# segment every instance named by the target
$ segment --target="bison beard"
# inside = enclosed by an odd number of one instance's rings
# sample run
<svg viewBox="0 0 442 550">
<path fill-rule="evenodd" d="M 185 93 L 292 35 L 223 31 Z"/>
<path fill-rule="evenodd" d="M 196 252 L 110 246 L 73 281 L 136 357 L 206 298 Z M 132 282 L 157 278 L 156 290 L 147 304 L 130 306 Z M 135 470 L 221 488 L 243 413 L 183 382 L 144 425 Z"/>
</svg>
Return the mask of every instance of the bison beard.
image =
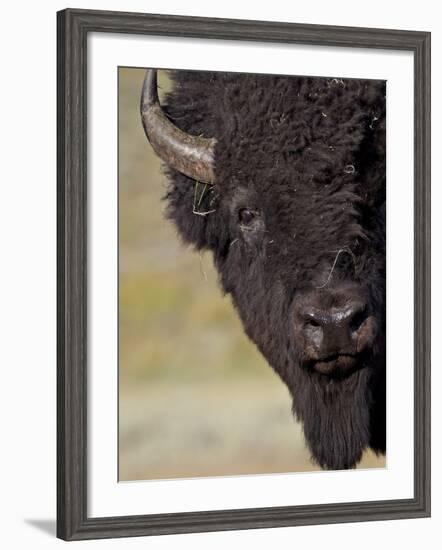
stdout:
<svg viewBox="0 0 442 550">
<path fill-rule="evenodd" d="M 303 424 L 305 437 L 313 458 L 323 469 L 355 468 L 366 448 L 385 453 L 385 82 L 373 81 L 217 73 L 179 72 L 173 74 L 176 85 L 165 108 L 166 116 L 159 105 L 153 72 L 146 81 L 141 108 L 144 127 L 153 147 L 166 163 L 169 180 L 167 216 L 174 222 L 183 240 L 199 250 L 211 250 L 224 292 L 230 295 L 246 332 L 292 393 L 294 414 Z M 196 190 L 203 188 L 203 195 L 196 197 Z"/>
<path fill-rule="evenodd" d="M 369 446 L 370 438 L 370 409 L 372 401 L 370 385 L 371 371 L 366 368 L 354 373 L 344 380 L 328 380 L 315 373 L 309 373 L 303 372 L 299 377 L 293 404 L 293 411 L 297 418 L 303 422 L 305 438 L 317 463 L 323 468 L 330 469 L 352 468 L 359 462 L 365 449 Z"/>
</svg>

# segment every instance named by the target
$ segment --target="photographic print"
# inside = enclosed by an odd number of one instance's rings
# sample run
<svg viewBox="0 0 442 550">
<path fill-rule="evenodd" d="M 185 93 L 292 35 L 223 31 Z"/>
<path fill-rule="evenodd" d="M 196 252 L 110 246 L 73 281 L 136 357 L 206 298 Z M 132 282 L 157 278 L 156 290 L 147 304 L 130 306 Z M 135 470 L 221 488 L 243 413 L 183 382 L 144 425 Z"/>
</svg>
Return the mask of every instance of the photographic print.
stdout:
<svg viewBox="0 0 442 550">
<path fill-rule="evenodd" d="M 57 537 L 67 540 L 199 532 L 428 517 L 430 513 L 430 49 L 430 32 L 69 9 L 57 13 Z"/>
<path fill-rule="evenodd" d="M 387 82 L 380 80 L 314 77 L 118 67 L 119 219 L 119 481 L 386 467 L 386 461 L 386 104 Z"/>
</svg>

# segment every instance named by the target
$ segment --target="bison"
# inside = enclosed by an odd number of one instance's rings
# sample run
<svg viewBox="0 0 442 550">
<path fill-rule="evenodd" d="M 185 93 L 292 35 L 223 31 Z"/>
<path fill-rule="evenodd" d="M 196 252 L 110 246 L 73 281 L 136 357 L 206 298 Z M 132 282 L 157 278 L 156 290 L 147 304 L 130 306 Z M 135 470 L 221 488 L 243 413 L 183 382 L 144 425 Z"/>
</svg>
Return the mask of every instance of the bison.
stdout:
<svg viewBox="0 0 442 550">
<path fill-rule="evenodd" d="M 386 446 L 385 389 L 386 200 L 385 103 L 386 85 L 384 81 L 207 72 L 173 71 L 173 89 L 161 107 L 158 96 L 156 70 L 148 69 L 141 94 L 141 117 L 148 140 L 165 165 L 169 183 L 166 214 L 175 224 L 183 240 L 199 250 L 211 250 L 223 292 L 230 295 L 247 334 L 291 392 L 294 416 L 303 423 L 304 436 L 314 461 L 324 469 L 354 469 L 368 447 L 384 455 Z"/>
</svg>

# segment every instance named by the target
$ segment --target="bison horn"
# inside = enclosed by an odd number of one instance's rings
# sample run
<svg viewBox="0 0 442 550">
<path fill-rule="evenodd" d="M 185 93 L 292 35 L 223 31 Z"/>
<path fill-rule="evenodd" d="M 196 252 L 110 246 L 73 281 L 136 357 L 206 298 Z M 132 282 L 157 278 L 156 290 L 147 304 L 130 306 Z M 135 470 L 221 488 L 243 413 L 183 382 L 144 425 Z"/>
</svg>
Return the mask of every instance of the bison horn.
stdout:
<svg viewBox="0 0 442 550">
<path fill-rule="evenodd" d="M 174 169 L 197 181 L 210 184 L 214 184 L 214 147 L 217 140 L 187 134 L 177 127 L 167 118 L 162 109 L 159 101 L 157 87 L 157 71 L 149 68 L 146 72 L 142 90 L 140 110 L 144 129 L 147 137 L 153 148 L 160 158 Z"/>
</svg>

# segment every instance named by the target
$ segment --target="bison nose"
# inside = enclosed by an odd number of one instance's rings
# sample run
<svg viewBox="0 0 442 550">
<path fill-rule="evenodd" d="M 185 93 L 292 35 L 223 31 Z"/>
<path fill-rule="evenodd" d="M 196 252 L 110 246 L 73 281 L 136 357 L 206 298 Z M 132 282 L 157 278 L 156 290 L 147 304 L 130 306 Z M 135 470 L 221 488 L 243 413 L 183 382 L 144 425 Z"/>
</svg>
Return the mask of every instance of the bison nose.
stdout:
<svg viewBox="0 0 442 550">
<path fill-rule="evenodd" d="M 361 351 L 361 337 L 368 317 L 366 304 L 360 301 L 347 301 L 343 306 L 323 309 L 306 304 L 297 311 L 301 321 L 305 350 L 318 358 L 324 358 L 339 354 L 355 354 Z"/>
</svg>

